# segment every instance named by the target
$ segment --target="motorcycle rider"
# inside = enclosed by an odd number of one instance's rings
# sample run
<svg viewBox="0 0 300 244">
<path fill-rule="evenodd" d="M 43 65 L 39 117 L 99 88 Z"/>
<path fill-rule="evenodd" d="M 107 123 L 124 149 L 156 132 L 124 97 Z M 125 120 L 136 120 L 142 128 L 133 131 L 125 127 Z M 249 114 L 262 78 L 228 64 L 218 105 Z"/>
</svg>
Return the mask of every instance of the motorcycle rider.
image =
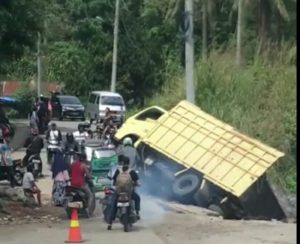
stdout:
<svg viewBox="0 0 300 244">
<path fill-rule="evenodd" d="M 116 170 L 113 177 L 113 184 L 116 188 L 116 190 L 112 198 L 112 204 L 113 206 L 109 217 L 109 221 L 107 229 L 111 231 L 112 225 L 112 223 L 115 218 L 117 210 L 118 193 L 118 188 L 121 187 L 128 188 L 125 186 L 120 186 L 121 182 L 119 182 L 119 177 L 121 174 L 123 179 L 123 173 L 127 173 L 129 175 L 127 176 L 131 178 L 134 188 L 136 186 L 140 186 L 139 179 L 139 177 L 137 173 L 129 168 L 129 158 L 125 156 L 121 156 L 121 160 L 123 161 L 123 165 L 121 171 L 120 169 L 116 169 Z M 135 192 L 133 187 L 131 192 L 131 196 L 135 203 L 135 208 L 136 214 L 138 219 L 140 219 L 139 213 L 140 209 L 140 196 Z"/>
<path fill-rule="evenodd" d="M 110 119 L 107 126 L 105 128 L 103 132 L 103 139 L 105 139 L 106 135 L 110 134 L 109 135 L 111 136 L 111 140 L 112 139 L 117 130 L 116 126 L 113 124 L 113 120 L 111 119 Z"/>
<path fill-rule="evenodd" d="M 89 134 L 84 130 L 84 128 L 83 124 L 79 124 L 78 127 L 78 131 L 74 132 L 73 135 L 76 142 L 81 145 L 81 144 L 85 142 L 85 140 L 89 138 Z"/>
<path fill-rule="evenodd" d="M 39 136 L 38 129 L 33 129 L 30 137 L 27 138 L 24 144 L 24 146 L 26 149 L 26 154 L 23 159 L 23 165 L 27 166 L 30 156 L 37 154 L 39 155 L 41 152 L 41 151 L 44 146 L 44 144 L 43 139 Z M 41 174 L 42 176 L 42 171 Z"/>
<path fill-rule="evenodd" d="M 78 160 L 74 161 L 72 165 L 71 166 L 71 186 L 74 187 L 82 189 L 85 193 L 88 199 L 88 207 L 90 207 L 92 203 L 93 197 L 92 193 L 88 185 L 86 178 L 90 179 L 92 177 L 89 169 L 86 163 L 86 155 L 84 151 L 80 150 L 77 152 L 78 156 Z"/>
<path fill-rule="evenodd" d="M 64 152 L 67 152 L 73 150 L 71 151 L 76 151 L 77 149 L 77 142 L 76 142 L 72 133 L 67 133 L 66 136 L 66 141 L 65 141 L 63 149 L 64 149 Z"/>
<path fill-rule="evenodd" d="M 52 123 L 51 126 L 50 131 L 49 129 L 46 135 L 46 139 L 48 143 L 47 154 L 48 161 L 49 163 L 52 158 L 55 150 L 53 149 L 57 149 L 59 147 L 62 140 L 62 137 L 61 132 L 57 127 L 55 123 Z"/>
<path fill-rule="evenodd" d="M 105 117 L 103 119 L 104 128 L 109 125 L 110 121 L 113 120 L 113 116 L 111 110 L 107 107 L 106 106 L 105 113 Z"/>
<path fill-rule="evenodd" d="M 123 145 L 119 146 L 117 150 L 117 154 L 119 155 L 123 155 L 129 158 L 130 162 L 130 169 L 134 170 L 138 170 L 141 160 L 139 155 L 135 147 L 133 147 L 133 142 L 131 138 L 130 137 L 126 137 L 123 141 Z"/>
<path fill-rule="evenodd" d="M 67 133 L 66 136 L 66 140 L 63 147 L 64 156 L 66 161 L 69 161 L 66 163 L 70 164 L 73 163 L 69 160 L 66 159 L 68 159 L 68 155 L 73 155 L 74 157 L 75 152 L 78 151 L 78 145 L 74 138 L 73 134 L 71 133 Z"/>
</svg>

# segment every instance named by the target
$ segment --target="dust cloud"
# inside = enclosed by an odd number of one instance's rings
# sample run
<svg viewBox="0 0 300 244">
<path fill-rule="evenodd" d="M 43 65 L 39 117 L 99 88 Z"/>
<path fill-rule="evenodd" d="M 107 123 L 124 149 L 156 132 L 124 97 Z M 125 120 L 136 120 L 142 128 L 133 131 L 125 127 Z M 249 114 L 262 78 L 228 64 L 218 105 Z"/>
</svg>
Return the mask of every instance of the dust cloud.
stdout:
<svg viewBox="0 0 300 244">
<path fill-rule="evenodd" d="M 141 198 L 141 213 L 140 213 L 143 224 L 147 225 L 151 225 L 158 224 L 163 221 L 165 217 L 168 212 L 160 203 L 159 199 L 155 197 L 148 194 L 146 194 L 142 192 L 138 192 Z"/>
</svg>

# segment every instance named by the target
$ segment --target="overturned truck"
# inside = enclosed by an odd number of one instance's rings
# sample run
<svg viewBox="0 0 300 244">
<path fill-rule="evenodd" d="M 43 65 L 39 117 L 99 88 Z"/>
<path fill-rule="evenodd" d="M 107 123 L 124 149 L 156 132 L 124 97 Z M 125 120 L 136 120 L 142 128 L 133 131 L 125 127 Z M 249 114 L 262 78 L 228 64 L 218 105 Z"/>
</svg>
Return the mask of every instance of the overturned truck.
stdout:
<svg viewBox="0 0 300 244">
<path fill-rule="evenodd" d="M 158 107 L 151 107 L 129 118 L 115 136 L 119 141 L 126 136 L 132 137 L 143 161 L 145 180 L 150 182 L 151 190 L 168 198 L 187 203 L 191 203 L 220 212 L 224 218 L 238 219 L 242 218 L 273 219 L 284 219 L 288 217 L 282 202 L 276 195 L 267 180 L 266 175 L 267 170 L 280 158 L 284 156 L 284 154 L 260 142 L 242 134 L 232 127 L 206 113 L 194 105 L 186 101 L 182 101 L 168 112 Z"/>
</svg>

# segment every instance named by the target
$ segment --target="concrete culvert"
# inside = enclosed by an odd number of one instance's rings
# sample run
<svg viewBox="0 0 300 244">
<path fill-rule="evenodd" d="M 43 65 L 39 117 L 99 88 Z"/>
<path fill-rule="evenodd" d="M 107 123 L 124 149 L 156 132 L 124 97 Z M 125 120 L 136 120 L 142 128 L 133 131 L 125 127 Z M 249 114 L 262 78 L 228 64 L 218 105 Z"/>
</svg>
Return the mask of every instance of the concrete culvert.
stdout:
<svg viewBox="0 0 300 244">
<path fill-rule="evenodd" d="M 172 190 L 175 196 L 176 197 L 180 198 L 182 197 L 186 197 L 193 194 L 194 193 L 198 190 L 200 186 L 202 181 L 202 177 L 201 177 L 197 174 L 190 172 L 188 172 L 178 176 L 175 180 L 172 185 Z"/>
</svg>

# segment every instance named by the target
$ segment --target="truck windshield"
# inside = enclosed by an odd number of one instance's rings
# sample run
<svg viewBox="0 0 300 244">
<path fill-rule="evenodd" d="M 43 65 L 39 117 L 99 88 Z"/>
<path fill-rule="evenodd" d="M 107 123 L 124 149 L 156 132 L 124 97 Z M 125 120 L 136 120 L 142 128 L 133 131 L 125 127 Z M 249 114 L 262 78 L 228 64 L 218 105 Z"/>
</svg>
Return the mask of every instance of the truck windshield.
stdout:
<svg viewBox="0 0 300 244">
<path fill-rule="evenodd" d="M 104 105 L 111 105 L 122 106 L 124 105 L 123 100 L 121 97 L 115 96 L 102 96 L 101 99 L 101 104 Z"/>
</svg>

